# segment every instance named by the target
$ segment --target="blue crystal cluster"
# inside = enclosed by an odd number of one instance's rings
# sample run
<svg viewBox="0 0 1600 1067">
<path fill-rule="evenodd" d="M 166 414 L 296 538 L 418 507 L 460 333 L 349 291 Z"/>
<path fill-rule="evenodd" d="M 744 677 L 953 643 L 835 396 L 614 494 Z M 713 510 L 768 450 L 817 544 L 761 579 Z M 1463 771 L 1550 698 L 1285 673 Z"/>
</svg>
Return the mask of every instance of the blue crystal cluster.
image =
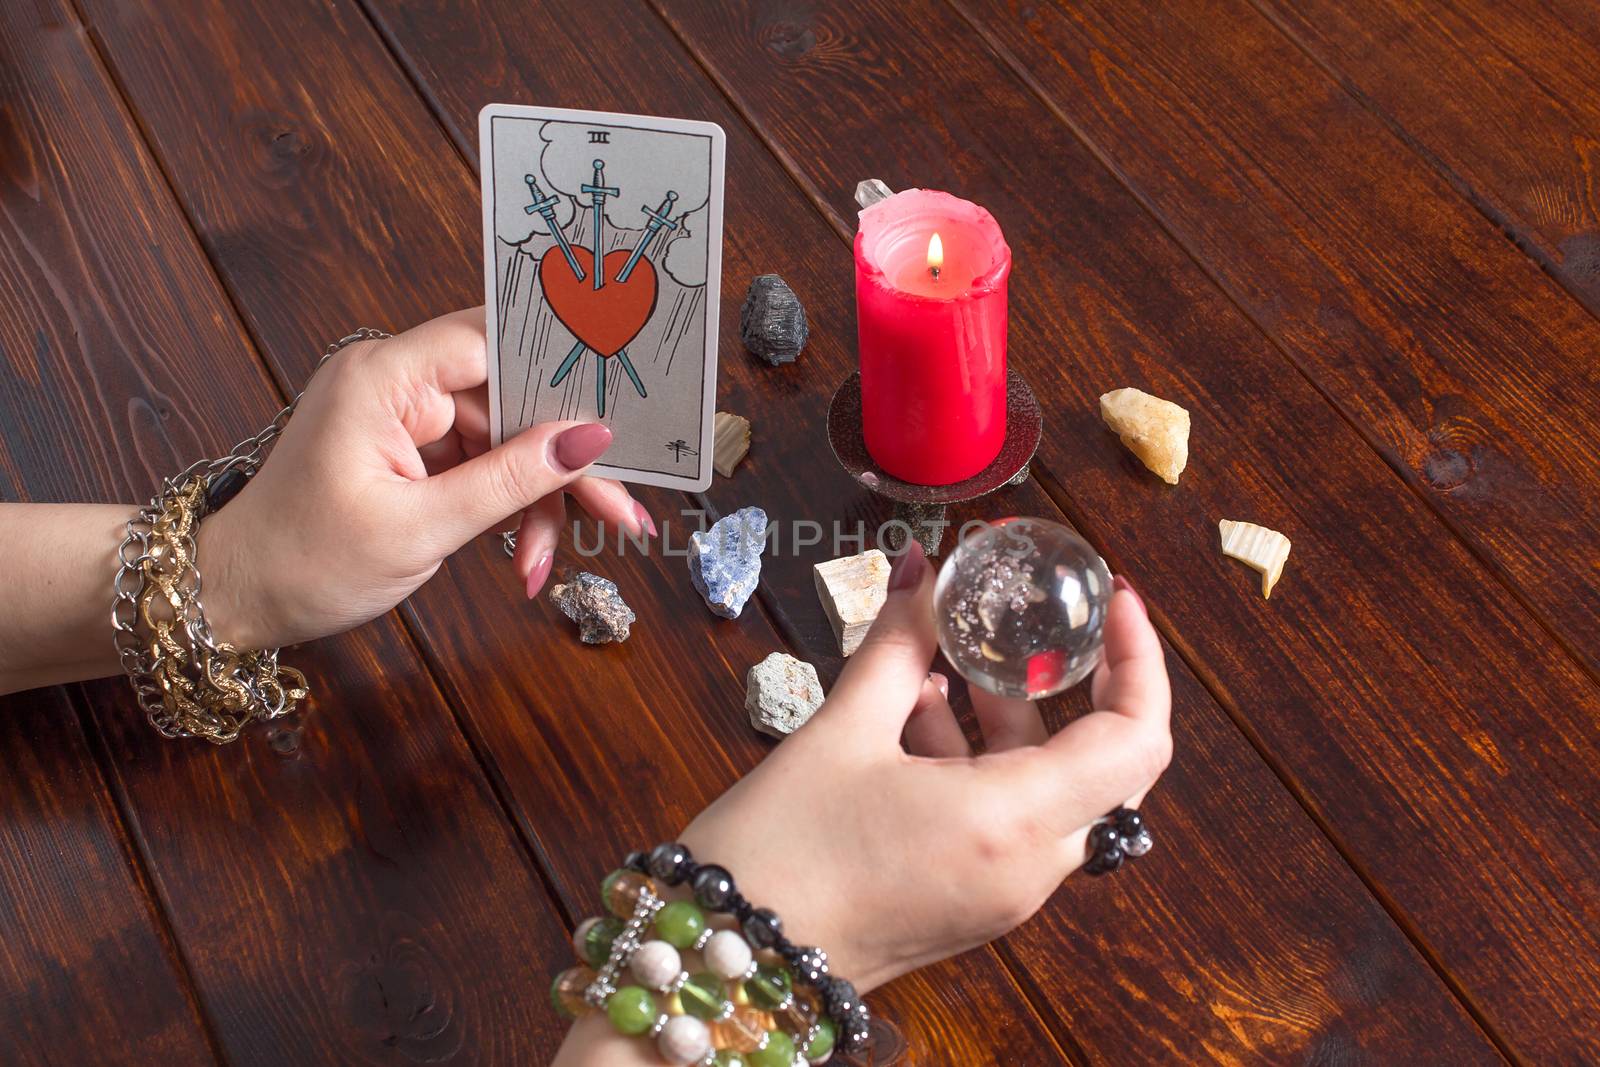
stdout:
<svg viewBox="0 0 1600 1067">
<path fill-rule="evenodd" d="M 712 612 L 725 618 L 736 619 L 758 584 L 768 522 L 765 512 L 760 507 L 748 506 L 721 518 L 708 531 L 692 533 L 689 554 L 689 568 L 692 581 Z"/>
</svg>

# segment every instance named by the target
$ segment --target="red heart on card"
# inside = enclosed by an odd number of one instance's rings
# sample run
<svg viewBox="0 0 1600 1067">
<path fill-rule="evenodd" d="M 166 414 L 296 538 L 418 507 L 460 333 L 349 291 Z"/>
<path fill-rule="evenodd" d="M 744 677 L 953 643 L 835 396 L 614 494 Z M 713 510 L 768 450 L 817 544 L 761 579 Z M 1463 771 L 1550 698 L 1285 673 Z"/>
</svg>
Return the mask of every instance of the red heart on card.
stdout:
<svg viewBox="0 0 1600 1067">
<path fill-rule="evenodd" d="M 606 282 L 600 290 L 593 287 L 591 251 L 576 247 L 571 250 L 586 274 L 582 281 L 576 276 L 558 245 L 550 247 L 541 259 L 540 270 L 544 296 L 556 318 L 582 343 L 603 357 L 614 356 L 636 337 L 653 313 L 658 293 L 658 279 L 650 260 L 641 257 L 626 282 L 615 279 L 632 252 L 617 248 L 603 257 Z"/>
</svg>

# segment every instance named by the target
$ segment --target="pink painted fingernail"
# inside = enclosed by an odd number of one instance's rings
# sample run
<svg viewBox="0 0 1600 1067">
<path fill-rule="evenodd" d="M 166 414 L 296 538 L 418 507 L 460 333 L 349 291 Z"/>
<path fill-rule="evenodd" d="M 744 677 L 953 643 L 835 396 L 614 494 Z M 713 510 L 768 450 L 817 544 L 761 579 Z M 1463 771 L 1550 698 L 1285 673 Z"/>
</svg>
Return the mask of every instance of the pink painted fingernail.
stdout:
<svg viewBox="0 0 1600 1067">
<path fill-rule="evenodd" d="M 543 587 L 552 568 L 553 558 L 552 554 L 544 553 L 535 564 L 529 574 L 526 585 L 526 595 L 529 600 L 533 599 Z"/>
<path fill-rule="evenodd" d="M 600 457 L 608 448 L 612 440 L 612 431 L 601 423 L 587 423 L 569 428 L 555 437 L 552 443 L 551 454 L 553 464 L 562 472 L 574 471 L 586 467 Z"/>
<path fill-rule="evenodd" d="M 652 519 L 641 502 L 634 501 L 634 514 L 639 526 L 645 530 L 653 537 L 657 536 L 657 529 Z"/>
<path fill-rule="evenodd" d="M 916 587 L 921 580 L 926 566 L 926 559 L 921 545 L 914 540 L 909 542 L 906 548 L 893 564 L 887 587 L 891 593 Z"/>
<path fill-rule="evenodd" d="M 1141 611 L 1148 617 L 1148 610 L 1142 597 L 1134 587 L 1130 580 L 1119 574 L 1113 577 L 1113 591 L 1123 590 L 1132 594 L 1139 606 Z"/>
<path fill-rule="evenodd" d="M 949 690 L 949 682 L 948 677 L 939 672 L 930 672 L 928 677 L 943 696 L 948 698 Z"/>
</svg>

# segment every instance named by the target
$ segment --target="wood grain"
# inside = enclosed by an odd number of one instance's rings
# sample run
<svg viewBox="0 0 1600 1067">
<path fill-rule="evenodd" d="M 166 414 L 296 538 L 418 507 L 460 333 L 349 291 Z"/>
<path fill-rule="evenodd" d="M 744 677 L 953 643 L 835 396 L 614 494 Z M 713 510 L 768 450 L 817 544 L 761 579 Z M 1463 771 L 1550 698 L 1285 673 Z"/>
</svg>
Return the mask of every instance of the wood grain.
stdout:
<svg viewBox="0 0 1600 1067">
<path fill-rule="evenodd" d="M 1137 4 L 1035 8 L 988 0 L 965 8 L 992 32 L 1050 106 L 1035 109 L 1040 122 L 1053 113 L 1077 132 L 1360 433 L 1543 620 L 1592 673 L 1600 677 L 1600 573 L 1593 546 L 1600 542 L 1600 456 L 1582 442 L 1594 433 L 1600 365 L 1589 356 L 1600 344 L 1600 322 L 1513 247 L 1439 177 L 1244 0 L 1210 0 L 1174 7 Z"/>
<path fill-rule="evenodd" d="M 390 618 L 353 635 L 287 653 L 317 677 L 314 710 L 292 724 L 224 749 L 163 741 L 138 718 L 124 682 L 86 687 L 95 727 L 104 736 L 114 790 L 224 1059 L 242 1064 L 532 1061 L 562 1029 L 545 1006 L 546 976 L 525 966 L 526 957 L 564 951 L 565 930 L 416 653 Z M 6 133 L 0 205 L 6 363 L 6 494 L 37 499 L 136 498 L 164 474 L 257 430 L 281 404 L 165 184 L 73 18 L 48 4 L 0 12 L 0 108 Z M 140 897 L 103 826 L 105 804 L 81 793 L 95 773 L 68 719 L 31 737 L 6 720 L 4 795 L 19 805 L 0 833 L 33 851 L 5 852 L 19 920 L 39 916 L 39 930 L 6 941 L 19 989 L 58 994 L 58 1017 L 32 1016 L 50 1001 L 6 1000 L 3 1032 L 28 1040 L 18 1055 L 50 1062 L 158 1061 L 163 1049 L 185 1064 L 208 1058 L 149 916 L 139 925 Z M 59 913 L 39 915 L 34 893 L 46 885 L 60 888 Z M 43 847 L 71 839 L 84 855 L 63 860 Z M 101 993 L 101 981 L 119 986 L 83 1005 L 66 997 Z M 96 1055 L 73 1058 L 74 1043 L 93 1043 Z M 81 916 L 77 939 L 56 933 Z"/>
<path fill-rule="evenodd" d="M 1600 314 L 1600 92 L 1595 75 L 1600 49 L 1594 5 L 1490 4 L 1475 0 L 1397 4 L 1283 3 L 1278 0 L 1257 0 L 1257 6 L 1505 233 L 1592 311 Z"/>
<path fill-rule="evenodd" d="M 309 371 L 323 338 L 361 321 L 401 325 L 481 300 L 477 185 L 357 8 L 307 3 L 279 5 L 269 12 L 218 2 L 182 16 L 159 4 L 90 4 L 85 7 L 198 232 L 280 376 L 297 382 Z M 719 624 L 692 593 L 682 558 L 563 558 L 561 567 L 583 565 L 615 579 L 642 619 L 628 644 L 599 650 L 575 645 L 570 625 L 546 602 L 527 605 L 495 540 L 488 539 L 448 565 L 409 607 L 432 664 L 447 686 L 573 919 L 593 912 L 597 882 L 629 849 L 670 837 L 765 750 L 740 721 L 744 669 L 781 643 L 755 609 L 738 625 Z M 1037 1062 L 1053 1062 L 1061 1054 L 991 952 L 916 977 L 884 994 L 887 1009 L 915 1044 L 974 1064 L 1002 1062 L 985 1039 L 985 1019 L 1009 1018 L 1009 1047 Z M 571 952 L 529 950 L 527 971 L 545 982 Z M 317 235 L 314 248 L 275 239 L 275 219 Z M 684 499 L 667 493 L 643 493 L 656 515 L 673 514 Z M 296 150 L 286 157 L 254 151 L 264 133 Z M 549 1014 L 542 992 L 513 999 L 517 1010 Z M 246 82 L 230 81 L 234 62 L 257 72 Z M 673 522 L 678 551 L 686 535 L 681 522 Z M 228 94 L 207 93 L 212 83 L 231 85 Z M 552 1017 L 541 1027 L 547 1056 Z M 273 115 L 265 125 L 244 117 Z"/>
<path fill-rule="evenodd" d="M 1128 1033 L 1170 1033 L 1169 1059 L 1189 1063 L 1185 1049 L 1207 1049 L 1218 1062 L 1247 1063 L 1333 1055 L 1351 1042 L 1393 1058 L 1437 1052 L 1437 1045 L 1408 1045 L 1419 1033 L 1444 1043 L 1461 1062 L 1496 1058 L 1283 792 L 1222 713 L 1177 660 L 1181 756 L 1151 805 L 1181 851 L 1138 869 L 1139 884 L 1107 894 L 1102 885 L 1071 882 L 1053 906 L 1003 949 L 1054 1016 L 1064 1043 L 1091 1062 L 1124 1062 Z M 756 427 L 751 454 L 733 479 L 716 481 L 709 497 L 718 512 L 754 502 L 776 517 L 875 527 L 889 516 L 834 466 L 818 462 L 826 397 L 854 364 L 850 253 L 737 118 L 650 22 L 632 16 L 630 6 L 551 8 L 536 37 L 505 5 L 376 4 L 371 6 L 398 54 L 439 108 L 464 154 L 470 154 L 471 116 L 486 96 L 633 110 L 661 110 L 721 122 L 729 132 L 728 240 L 724 297 L 731 307 L 757 272 L 778 271 L 805 300 L 814 334 L 798 364 L 771 369 L 741 352 L 731 318 L 723 332 L 721 408 L 750 415 Z M 813 546 L 767 560 L 762 595 L 783 633 L 831 679 L 839 665 L 833 634 L 811 585 L 810 565 L 833 552 Z M 1312 879 L 1240 882 L 1232 850 L 1287 848 Z M 1429 1021 L 1413 1027 L 1392 1026 L 1362 1003 L 1362 988 L 1380 989 Z M 1052 515 L 1050 500 L 1031 485 L 989 502 L 991 507 Z M 585 39 L 583 12 L 629 30 L 604 44 Z M 654 61 L 621 84 L 605 76 L 629 55 L 651 55 Z M 1151 915 L 1139 903 L 1152 898 L 1209 904 Z M 464 69 L 483 72 L 488 89 L 459 74 Z M 1228 968 L 1209 963 L 1212 953 L 1228 956 Z M 854 178 L 831 187 L 845 197 Z M 1217 790 L 1218 781 L 1234 783 L 1237 793 Z M 463 637 L 459 655 L 473 654 Z M 726 727 L 740 729 L 735 711 Z"/>
<path fill-rule="evenodd" d="M 131 864 L 131 852 L 75 711 L 61 689 L 11 695 L 0 705 L 0 845 L 0 1062 L 12 1065 L 91 1063 L 108 1065 L 159 1062 L 196 1064 L 214 1061 L 195 1002 L 145 885 Z"/>
<path fill-rule="evenodd" d="M 663 0 L 660 8 L 710 72 L 847 233 L 847 192 L 861 176 L 953 189 L 993 209 L 1017 255 L 1012 353 L 1048 411 L 1040 470 L 1054 498 L 1149 596 L 1175 644 L 1459 991 L 1519 1047 L 1572 1058 L 1591 1040 L 1558 1023 L 1570 1011 L 1595 1012 L 1600 990 L 1588 936 L 1592 901 L 1573 902 L 1570 887 L 1595 881 L 1595 826 L 1587 814 L 1600 755 L 1594 748 L 1595 686 L 1504 594 L 1429 510 L 1403 489 L 1343 419 L 1293 370 L 1075 136 L 994 58 L 970 47 L 971 26 L 941 5 L 825 7 Z M 1095 395 L 1131 383 L 1178 401 L 1196 413 L 1192 465 L 1175 491 L 1156 485 L 1097 422 Z M 1253 519 L 1286 530 L 1296 544 L 1287 576 L 1268 604 L 1249 575 L 1213 553 L 1219 517 Z M 1214 150 L 1197 148 L 1162 172 L 1166 196 Z M 1505 834 L 1541 844 L 1533 867 L 1504 849 Z M 1096 101 L 1100 83 L 1083 80 L 1073 98 Z M 1038 78 L 1055 68 L 1043 55 L 1032 64 Z"/>
</svg>

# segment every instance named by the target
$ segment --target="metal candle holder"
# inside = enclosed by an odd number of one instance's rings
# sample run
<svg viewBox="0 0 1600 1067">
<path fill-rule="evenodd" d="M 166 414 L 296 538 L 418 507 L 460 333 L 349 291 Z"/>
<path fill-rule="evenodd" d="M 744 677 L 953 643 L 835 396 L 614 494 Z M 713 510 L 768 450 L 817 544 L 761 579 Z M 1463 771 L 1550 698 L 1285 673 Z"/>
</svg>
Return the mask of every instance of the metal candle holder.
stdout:
<svg viewBox="0 0 1600 1067">
<path fill-rule="evenodd" d="M 908 531 L 921 545 L 929 556 L 937 556 L 942 539 L 948 506 L 986 496 L 1009 485 L 1022 484 L 1029 476 L 1029 464 L 1037 449 L 1042 434 L 1042 417 L 1036 398 L 1024 379 L 1013 369 L 1008 369 L 1006 437 L 998 454 L 985 469 L 964 480 L 946 485 L 929 486 L 903 481 L 882 471 L 867 450 L 863 430 L 859 372 L 851 374 L 838 388 L 831 401 L 828 416 L 828 437 L 837 461 L 862 487 L 894 502 L 894 521 L 885 534 L 891 548 L 902 548 Z"/>
</svg>

